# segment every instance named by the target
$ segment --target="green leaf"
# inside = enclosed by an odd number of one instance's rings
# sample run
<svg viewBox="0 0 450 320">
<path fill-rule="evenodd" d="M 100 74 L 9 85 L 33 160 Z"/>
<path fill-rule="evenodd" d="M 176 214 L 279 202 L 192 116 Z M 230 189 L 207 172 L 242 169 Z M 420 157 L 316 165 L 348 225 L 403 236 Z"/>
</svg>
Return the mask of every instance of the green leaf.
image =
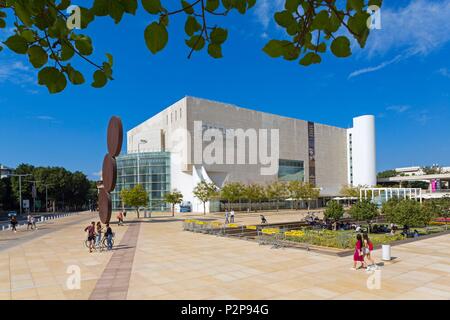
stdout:
<svg viewBox="0 0 450 320">
<path fill-rule="evenodd" d="M 113 56 L 111 54 L 107 53 L 106 52 L 107 59 L 108 57 L 108 62 L 111 68 L 113 65 Z"/>
<path fill-rule="evenodd" d="M 22 37 L 18 35 L 14 35 L 10 37 L 3 43 L 9 48 L 9 49 L 19 54 L 23 54 L 27 53 L 28 48 L 28 44 L 26 40 Z"/>
<path fill-rule="evenodd" d="M 350 42 L 348 38 L 344 36 L 341 36 L 332 41 L 331 50 L 336 57 L 347 57 L 351 55 L 351 53 Z"/>
<path fill-rule="evenodd" d="M 208 46 L 208 53 L 211 57 L 216 58 L 222 58 L 222 50 L 220 45 L 218 44 L 210 43 Z"/>
<path fill-rule="evenodd" d="M 68 77 L 71 83 L 75 85 L 79 85 L 84 83 L 85 81 L 84 76 L 78 71 L 69 65 L 67 67 L 67 71 Z"/>
<path fill-rule="evenodd" d="M 285 9 L 290 12 L 296 12 L 301 3 L 301 0 L 286 0 L 285 5 Z"/>
<path fill-rule="evenodd" d="M 40 46 L 34 45 L 35 46 L 31 46 L 28 50 L 28 53 L 29 59 L 32 65 L 36 68 L 40 68 L 47 63 L 48 59 L 48 55 L 47 54 Z"/>
<path fill-rule="evenodd" d="M 347 3 L 347 7 L 352 9 L 356 11 L 361 11 L 364 6 L 364 0 L 348 0 Z"/>
<path fill-rule="evenodd" d="M 32 15 L 27 6 L 27 4 L 23 4 L 18 1 L 14 1 L 14 9 L 15 13 L 20 20 L 27 26 L 29 26 L 33 25 Z"/>
<path fill-rule="evenodd" d="M 124 9 L 126 12 L 134 15 L 136 12 L 138 4 L 137 5 L 137 0 L 121 0 L 122 5 L 124 8 Z"/>
<path fill-rule="evenodd" d="M 5 28 L 6 26 L 6 24 L 5 20 L 1 19 L 0 20 L 0 28 Z"/>
<path fill-rule="evenodd" d="M 322 30 L 326 28 L 328 26 L 329 22 L 329 17 L 327 9 L 322 11 L 320 11 L 314 18 L 313 22 L 311 26 L 311 30 Z"/>
<path fill-rule="evenodd" d="M 201 25 L 194 16 L 190 15 L 187 19 L 185 25 L 185 31 L 187 35 L 191 36 L 196 32 L 200 30 L 201 30 L 202 26 Z"/>
<path fill-rule="evenodd" d="M 117 0 L 114 0 L 109 2 L 109 14 L 114 20 L 116 24 L 120 22 L 122 18 L 124 13 L 125 13 L 125 9 L 121 2 Z"/>
<path fill-rule="evenodd" d="M 45 67 L 39 71 L 38 76 L 38 83 L 41 85 L 45 85 L 50 93 L 57 93 L 63 91 L 67 84 L 66 76 L 65 78 L 64 74 L 57 69 L 53 67 Z"/>
<path fill-rule="evenodd" d="M 283 55 L 286 46 L 290 45 L 291 43 L 290 41 L 284 40 L 270 40 L 263 49 L 263 51 L 271 57 L 279 57 Z"/>
<path fill-rule="evenodd" d="M 182 0 L 181 1 L 182 7 L 184 11 L 188 14 L 193 14 L 194 12 L 194 10 L 190 3 L 186 2 L 188 1 Z"/>
<path fill-rule="evenodd" d="M 153 54 L 155 54 L 163 49 L 166 45 L 168 41 L 168 33 L 165 27 L 160 24 L 153 22 L 145 29 L 144 34 L 145 41 L 148 48 Z"/>
<path fill-rule="evenodd" d="M 280 11 L 282 12 L 277 12 L 274 17 L 277 24 L 283 27 L 288 28 L 290 25 L 295 24 L 297 23 L 295 19 L 291 13 L 287 11 Z"/>
<path fill-rule="evenodd" d="M 216 27 L 210 34 L 211 42 L 215 44 L 221 44 L 225 42 L 228 36 L 228 31 L 225 29 Z"/>
<path fill-rule="evenodd" d="M 219 6 L 220 5 L 219 0 L 207 0 L 206 5 L 206 9 L 209 11 L 214 12 Z"/>
<path fill-rule="evenodd" d="M 94 80 L 94 81 L 91 85 L 96 88 L 100 88 L 106 85 L 107 81 L 107 78 L 103 71 L 99 70 L 96 70 L 98 71 L 95 71 L 93 76 Z"/>
<path fill-rule="evenodd" d="M 145 10 L 151 14 L 157 14 L 162 11 L 162 6 L 160 0 L 142 0 L 142 4 Z"/>
<path fill-rule="evenodd" d="M 62 61 L 66 61 L 72 58 L 75 52 L 72 47 L 67 44 L 64 41 L 63 44 L 61 46 L 61 53 L 60 57 Z"/>
<path fill-rule="evenodd" d="M 188 46 L 189 47 L 194 50 L 197 51 L 201 50 L 204 46 L 205 44 L 205 40 L 202 36 L 198 35 L 193 35 L 189 40 L 185 40 L 185 42 Z"/>
<path fill-rule="evenodd" d="M 88 55 L 92 54 L 93 50 L 91 39 L 89 37 L 82 35 L 81 35 L 77 37 L 75 41 L 75 46 L 78 51 L 82 54 L 84 55 Z"/>
<path fill-rule="evenodd" d="M 313 52 L 310 52 L 304 56 L 300 61 L 300 63 L 301 65 L 308 66 L 312 64 L 317 64 L 321 62 L 322 61 L 321 57 L 317 54 Z"/>
</svg>

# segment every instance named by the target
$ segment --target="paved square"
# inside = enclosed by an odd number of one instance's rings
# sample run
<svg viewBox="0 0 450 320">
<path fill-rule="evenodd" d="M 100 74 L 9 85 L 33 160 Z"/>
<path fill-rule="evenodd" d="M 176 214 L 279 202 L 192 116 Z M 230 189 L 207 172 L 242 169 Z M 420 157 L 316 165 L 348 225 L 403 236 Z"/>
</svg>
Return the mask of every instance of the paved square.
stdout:
<svg viewBox="0 0 450 320">
<path fill-rule="evenodd" d="M 0 299 L 249 299 L 253 300 L 266 299 L 450 299 L 450 235 L 443 236 L 393 247 L 392 252 L 396 259 L 381 268 L 381 290 L 371 290 L 367 288 L 368 272 L 350 270 L 352 257 L 337 257 L 295 249 L 275 249 L 252 242 L 181 231 L 184 216 L 137 220 L 129 217 L 125 227 L 114 226 L 116 249 L 111 252 L 95 252 L 90 255 L 84 244 L 85 236 L 83 229 L 92 220 L 99 220 L 95 214 L 84 213 L 78 216 L 53 220 L 45 224 L 32 236 L 22 229 L 16 234 L 6 231 L 0 232 L 1 249 L 0 254 Z M 79 266 L 81 273 L 81 288 L 77 290 L 68 290 L 69 266 Z M 267 216 L 269 222 L 293 221 L 301 218 L 299 214 L 272 214 Z M 259 215 L 238 216 L 237 223 L 258 223 Z M 380 262 L 380 251 L 375 251 L 375 259 Z M 208 219 L 218 219 L 211 215 Z"/>
</svg>

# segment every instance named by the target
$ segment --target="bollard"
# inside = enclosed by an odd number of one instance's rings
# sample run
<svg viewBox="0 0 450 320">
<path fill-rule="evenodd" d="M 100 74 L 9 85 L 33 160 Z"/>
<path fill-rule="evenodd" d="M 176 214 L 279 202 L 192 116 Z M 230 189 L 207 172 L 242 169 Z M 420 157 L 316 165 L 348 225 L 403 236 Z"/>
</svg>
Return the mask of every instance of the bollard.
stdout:
<svg viewBox="0 0 450 320">
<path fill-rule="evenodd" d="M 389 245 L 382 245 L 382 260 L 385 261 L 391 261 L 391 246 Z"/>
</svg>

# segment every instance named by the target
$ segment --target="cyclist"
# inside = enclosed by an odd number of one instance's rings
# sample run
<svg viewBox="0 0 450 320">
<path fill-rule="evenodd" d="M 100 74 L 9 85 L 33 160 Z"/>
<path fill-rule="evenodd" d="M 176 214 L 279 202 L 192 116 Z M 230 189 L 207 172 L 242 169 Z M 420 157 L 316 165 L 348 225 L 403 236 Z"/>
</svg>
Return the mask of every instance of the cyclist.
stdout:
<svg viewBox="0 0 450 320">
<path fill-rule="evenodd" d="M 95 234 L 95 223 L 93 220 L 90 225 L 84 229 L 85 233 L 87 230 L 88 234 L 88 238 L 87 238 L 89 245 L 89 252 L 92 253 L 93 248 L 95 244 L 95 242 L 94 244 L 96 232 Z"/>
</svg>

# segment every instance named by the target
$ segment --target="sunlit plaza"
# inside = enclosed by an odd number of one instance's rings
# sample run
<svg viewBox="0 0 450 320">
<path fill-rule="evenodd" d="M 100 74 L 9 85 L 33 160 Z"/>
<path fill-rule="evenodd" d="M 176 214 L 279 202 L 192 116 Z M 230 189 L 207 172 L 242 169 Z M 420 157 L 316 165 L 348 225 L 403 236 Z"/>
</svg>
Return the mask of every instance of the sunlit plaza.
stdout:
<svg viewBox="0 0 450 320">
<path fill-rule="evenodd" d="M 27 233 L 24 227 L 19 229 L 18 233 L 0 232 L 1 248 L 0 298 L 5 299 L 248 299 L 252 300 L 273 299 L 450 299 L 450 239 L 448 235 L 392 247 L 393 261 L 384 263 L 377 281 L 366 272 L 350 270 L 351 257 L 341 257 L 291 248 L 275 249 L 250 241 L 226 237 L 219 237 L 182 231 L 184 217 L 161 214 L 154 218 L 142 218 L 138 221 L 131 212 L 123 227 L 113 226 L 117 244 L 111 252 L 96 252 L 88 255 L 79 232 L 95 218 L 94 214 L 85 212 L 78 215 L 43 222 L 34 234 Z M 270 222 L 295 221 L 306 212 L 265 214 Z M 237 218 L 236 224 L 257 224 L 260 216 L 249 214 Z M 222 221 L 221 217 L 214 215 L 188 215 L 192 219 L 197 218 L 212 221 Z M 376 262 L 381 263 L 381 250 L 376 250 L 374 256 Z M 79 270 L 80 282 L 74 281 L 73 277 Z"/>
</svg>

